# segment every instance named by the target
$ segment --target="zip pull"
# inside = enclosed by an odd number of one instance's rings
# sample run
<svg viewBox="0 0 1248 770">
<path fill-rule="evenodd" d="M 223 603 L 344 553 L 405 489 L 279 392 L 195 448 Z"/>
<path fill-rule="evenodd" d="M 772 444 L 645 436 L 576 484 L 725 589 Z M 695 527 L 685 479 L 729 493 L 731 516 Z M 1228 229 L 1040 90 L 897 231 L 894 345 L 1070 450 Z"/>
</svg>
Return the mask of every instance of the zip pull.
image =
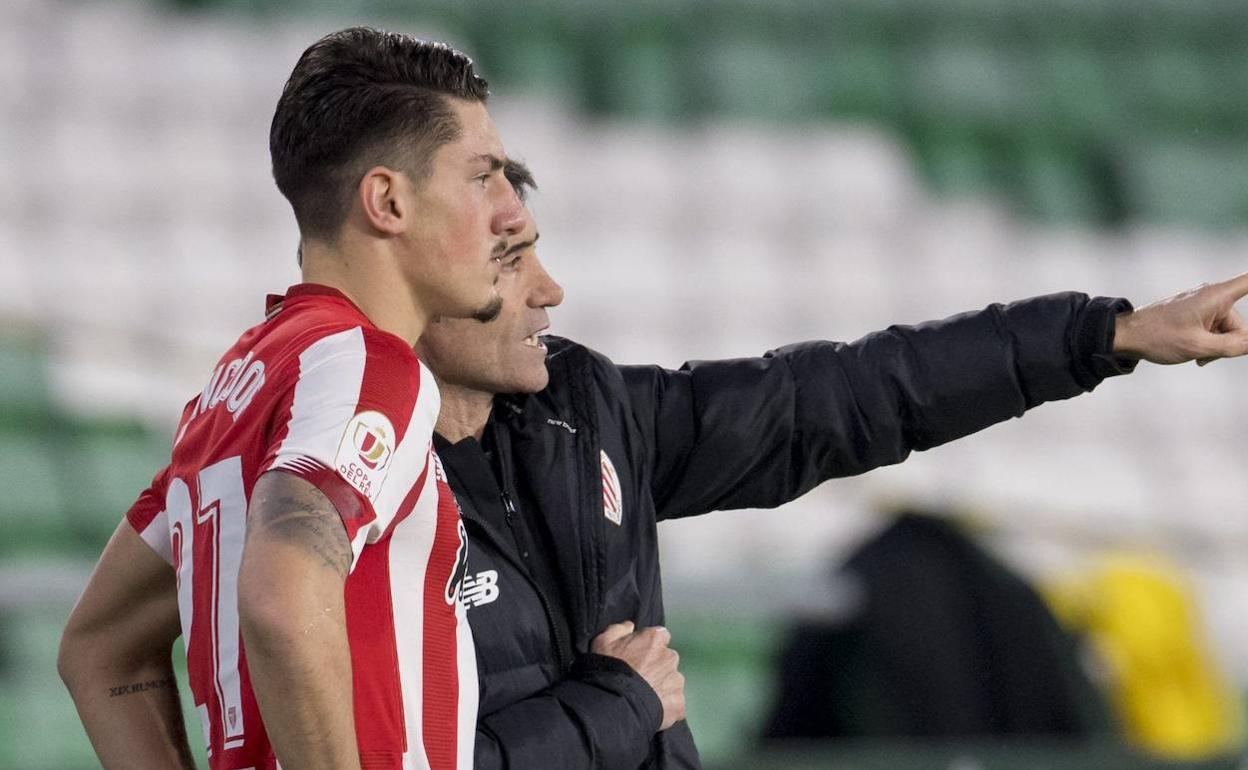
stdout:
<svg viewBox="0 0 1248 770">
<path fill-rule="evenodd" d="M 516 513 L 516 509 L 512 500 L 508 492 L 504 490 L 500 494 L 504 509 L 506 521 L 509 526 L 513 524 L 513 517 Z"/>
</svg>

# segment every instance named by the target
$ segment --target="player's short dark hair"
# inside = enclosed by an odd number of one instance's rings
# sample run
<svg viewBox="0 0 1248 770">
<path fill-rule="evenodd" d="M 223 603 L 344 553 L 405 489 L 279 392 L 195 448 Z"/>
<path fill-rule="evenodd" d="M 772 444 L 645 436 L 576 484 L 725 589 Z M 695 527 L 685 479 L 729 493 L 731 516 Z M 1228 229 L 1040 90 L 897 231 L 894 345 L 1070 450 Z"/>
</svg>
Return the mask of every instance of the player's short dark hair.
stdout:
<svg viewBox="0 0 1248 770">
<path fill-rule="evenodd" d="M 330 239 L 343 223 L 362 174 L 374 165 L 386 165 L 406 173 L 417 183 L 427 175 L 432 156 L 438 147 L 459 137 L 460 129 L 446 97 L 484 103 L 488 97 L 488 83 L 475 74 L 471 58 L 445 44 L 420 40 L 406 35 L 364 27 L 352 27 L 325 36 L 306 49 L 295 66 L 278 101 L 269 133 L 273 175 L 278 187 L 291 204 L 303 236 Z"/>
<path fill-rule="evenodd" d="M 533 175 L 528 167 L 521 161 L 510 158 L 505 161 L 504 168 L 504 176 L 511 185 L 521 201 L 526 201 L 530 190 L 537 190 L 537 185 Z"/>
</svg>

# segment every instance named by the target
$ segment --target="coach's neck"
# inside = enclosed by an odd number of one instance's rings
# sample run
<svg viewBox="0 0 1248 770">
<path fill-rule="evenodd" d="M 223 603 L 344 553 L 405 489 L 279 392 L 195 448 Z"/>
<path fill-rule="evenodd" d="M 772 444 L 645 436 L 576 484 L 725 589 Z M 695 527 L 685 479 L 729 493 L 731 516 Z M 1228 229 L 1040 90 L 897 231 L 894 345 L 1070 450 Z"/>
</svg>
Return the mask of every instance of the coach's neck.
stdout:
<svg viewBox="0 0 1248 770">
<path fill-rule="evenodd" d="M 492 410 L 494 394 L 448 382 L 438 377 L 435 371 L 435 376 L 441 398 L 440 408 L 434 431 L 452 443 L 456 443 L 470 436 L 480 441 Z"/>
</svg>

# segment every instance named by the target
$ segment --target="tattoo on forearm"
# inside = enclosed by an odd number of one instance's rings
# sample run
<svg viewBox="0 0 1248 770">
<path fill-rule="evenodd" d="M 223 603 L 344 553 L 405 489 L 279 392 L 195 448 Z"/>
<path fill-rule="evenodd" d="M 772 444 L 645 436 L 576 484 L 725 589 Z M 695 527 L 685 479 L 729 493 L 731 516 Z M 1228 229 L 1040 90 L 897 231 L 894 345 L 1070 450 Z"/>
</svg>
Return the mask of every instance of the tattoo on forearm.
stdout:
<svg viewBox="0 0 1248 770">
<path fill-rule="evenodd" d="M 314 488 L 292 490 L 276 490 L 272 500 L 255 508 L 256 521 L 249 522 L 248 535 L 261 528 L 266 534 L 306 548 L 320 557 L 324 564 L 345 578 L 351 567 L 352 551 L 340 518 L 333 506 L 323 494 Z"/>
<path fill-rule="evenodd" d="M 116 697 L 140 693 L 170 687 L 176 687 L 176 679 L 172 676 L 159 680 L 151 680 L 131 683 L 109 688 L 109 697 Z"/>
</svg>

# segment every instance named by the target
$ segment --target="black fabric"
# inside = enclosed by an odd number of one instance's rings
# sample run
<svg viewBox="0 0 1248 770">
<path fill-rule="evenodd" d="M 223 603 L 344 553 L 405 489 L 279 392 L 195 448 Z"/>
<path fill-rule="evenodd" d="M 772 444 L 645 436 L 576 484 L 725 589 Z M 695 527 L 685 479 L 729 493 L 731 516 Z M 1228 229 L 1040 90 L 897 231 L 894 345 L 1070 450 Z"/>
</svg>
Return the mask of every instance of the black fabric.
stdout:
<svg viewBox="0 0 1248 770">
<path fill-rule="evenodd" d="M 732 508 L 770 508 L 789 501 L 828 478 L 858 474 L 1015 416 L 1043 401 L 1068 398 L 1094 387 L 1104 375 L 1129 371 L 1110 355 L 1114 314 L 1129 309 L 1127 301 L 1058 293 L 914 327 L 893 327 L 852 343 L 814 342 L 783 347 L 760 358 L 689 363 L 678 371 L 649 366 L 619 366 L 574 342 L 547 337 L 550 384 L 541 394 L 497 398 L 491 419 L 501 449 L 509 449 L 515 488 L 525 488 L 526 519 L 547 533 L 563 595 L 557 603 L 529 573 L 511 535 L 501 530 L 479 506 L 493 504 L 463 484 L 471 479 L 454 452 L 442 457 L 470 534 L 465 600 L 476 643 L 481 693 L 476 766 L 483 768 L 691 768 L 700 766 L 691 732 L 684 722 L 656 735 L 660 712 L 657 696 L 635 672 L 585 665 L 591 641 L 607 624 L 631 619 L 640 627 L 664 623 L 656 521 Z M 604 515 L 603 456 L 614 466 L 623 503 L 619 524 Z"/>
<path fill-rule="evenodd" d="M 496 532 L 510 537 L 510 552 L 518 561 L 527 578 L 539 588 L 543 597 L 552 606 L 548 615 L 551 623 L 558 626 L 554 636 L 565 640 L 570 639 L 566 601 L 567 593 L 555 562 L 553 541 L 544 521 L 524 512 L 534 509 L 528 486 L 511 471 L 510 446 L 498 444 L 499 429 L 490 423 L 480 442 L 470 436 L 452 444 L 435 434 L 435 446 L 444 463 L 454 468 L 457 495 L 470 498 L 472 510 Z M 571 649 L 565 645 L 566 658 L 572 659 Z"/>
<path fill-rule="evenodd" d="M 908 514 L 860 549 L 846 563 L 839 580 L 850 580 L 864 591 L 862 611 L 854 617 L 834 623 L 801 622 L 791 630 L 780 658 L 780 682 L 776 704 L 763 734 L 770 739 L 902 736 L 978 737 L 996 735 L 1085 737 L 1109 730 L 1108 710 L 1078 663 L 1078 644 L 1061 629 L 1035 590 L 947 521 Z"/>
</svg>

